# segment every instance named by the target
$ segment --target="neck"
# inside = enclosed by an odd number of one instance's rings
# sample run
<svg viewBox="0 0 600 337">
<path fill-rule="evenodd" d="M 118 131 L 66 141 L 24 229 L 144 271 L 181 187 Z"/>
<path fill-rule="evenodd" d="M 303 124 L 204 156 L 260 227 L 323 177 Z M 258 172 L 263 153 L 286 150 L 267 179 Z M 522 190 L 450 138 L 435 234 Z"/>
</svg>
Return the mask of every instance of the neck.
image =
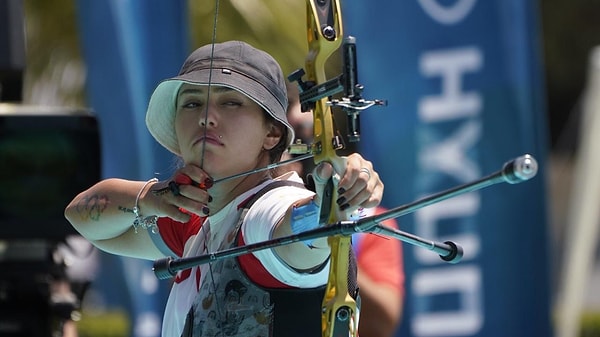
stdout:
<svg viewBox="0 0 600 337">
<path fill-rule="evenodd" d="M 209 215 L 215 214 L 240 195 L 255 187 L 267 179 L 271 178 L 270 170 L 266 170 L 246 175 L 238 178 L 215 183 L 208 191 L 213 200 L 208 204 L 210 211 Z M 269 164 L 268 153 L 263 149 L 254 165 L 255 168 L 265 167 Z"/>
<path fill-rule="evenodd" d="M 240 195 L 250 190 L 271 177 L 268 171 L 266 172 L 260 172 L 243 177 L 222 182 L 216 184 L 210 189 L 208 191 L 212 198 L 212 200 L 208 205 L 210 211 L 210 215 L 215 214 Z"/>
</svg>

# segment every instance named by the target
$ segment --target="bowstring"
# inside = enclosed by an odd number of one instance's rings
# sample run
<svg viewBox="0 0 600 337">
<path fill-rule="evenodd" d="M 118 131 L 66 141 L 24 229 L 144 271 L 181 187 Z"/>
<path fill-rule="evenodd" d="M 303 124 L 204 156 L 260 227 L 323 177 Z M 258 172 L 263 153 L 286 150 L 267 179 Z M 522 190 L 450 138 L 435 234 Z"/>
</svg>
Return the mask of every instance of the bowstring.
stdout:
<svg viewBox="0 0 600 337">
<path fill-rule="evenodd" d="M 207 88 L 205 109 L 204 124 L 203 146 L 202 147 L 200 167 L 202 170 L 204 167 L 204 161 L 206 145 L 206 139 L 208 123 L 208 112 L 210 95 L 210 91 L 212 84 L 212 75 L 214 54 L 214 50 L 216 42 L 217 25 L 218 21 L 219 14 L 220 0 L 215 0 L 215 7 L 213 21 L 213 27 L 211 41 L 211 54 L 209 66 L 209 76 Z"/>
<path fill-rule="evenodd" d="M 219 16 L 220 0 L 215 0 L 215 7 L 213 21 L 213 28 L 211 42 L 211 53 L 209 71 L 209 76 L 207 88 L 204 121 L 204 134 L 203 141 L 204 143 L 202 147 L 200 168 L 204 170 L 204 160 L 206 145 L 206 139 L 208 124 L 208 113 L 212 80 L 213 68 L 214 52 L 216 41 L 218 18 Z M 208 262 L 210 277 L 210 281 L 212 290 L 215 297 L 215 301 L 216 309 L 219 321 L 223 321 L 221 306 L 218 298 L 214 275 L 212 262 Z M 206 216 L 201 229 L 205 235 L 206 253 L 210 253 L 210 241 L 212 241 L 213 231 L 205 231 L 205 226 L 209 220 Z M 222 335 L 225 336 L 222 323 L 219 328 Z"/>
</svg>

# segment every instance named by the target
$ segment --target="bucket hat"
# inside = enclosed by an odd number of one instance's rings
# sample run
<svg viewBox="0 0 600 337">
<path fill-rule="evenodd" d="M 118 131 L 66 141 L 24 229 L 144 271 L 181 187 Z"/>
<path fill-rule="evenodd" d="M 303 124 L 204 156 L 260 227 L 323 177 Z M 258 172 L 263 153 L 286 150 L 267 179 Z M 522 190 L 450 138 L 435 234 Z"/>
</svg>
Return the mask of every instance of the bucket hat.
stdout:
<svg viewBox="0 0 600 337">
<path fill-rule="evenodd" d="M 180 155 L 180 150 L 175 130 L 176 102 L 179 90 L 183 83 L 202 85 L 223 86 L 239 91 L 247 96 L 263 108 L 267 113 L 280 122 L 287 128 L 287 144 L 291 144 L 294 138 L 294 131 L 287 119 L 286 114 L 288 103 L 286 86 L 282 71 L 278 63 L 267 53 L 241 41 L 229 41 L 212 45 L 206 45 L 195 50 L 185 61 L 178 76 L 164 80 L 158 85 L 151 96 L 146 115 L 146 125 L 152 136 L 164 147 L 175 154 Z"/>
</svg>

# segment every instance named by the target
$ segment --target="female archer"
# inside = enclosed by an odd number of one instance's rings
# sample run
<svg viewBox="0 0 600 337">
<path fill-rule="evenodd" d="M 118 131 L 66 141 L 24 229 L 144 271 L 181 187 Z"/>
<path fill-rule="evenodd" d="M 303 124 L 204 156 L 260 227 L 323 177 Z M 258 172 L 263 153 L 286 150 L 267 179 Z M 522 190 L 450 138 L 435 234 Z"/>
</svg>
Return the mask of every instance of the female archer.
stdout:
<svg viewBox="0 0 600 337">
<path fill-rule="evenodd" d="M 322 163 L 314 170 L 315 192 L 306 189 L 300 177 L 292 171 L 275 177 L 271 171 L 259 169 L 277 162 L 294 138 L 294 132 L 286 118 L 287 98 L 285 81 L 280 67 L 270 55 L 243 42 L 231 41 L 199 48 L 187 58 L 178 76 L 161 82 L 152 94 L 147 111 L 146 124 L 153 137 L 163 146 L 181 159 L 182 166 L 167 180 L 132 181 L 112 178 L 101 181 L 79 195 L 66 207 L 65 215 L 78 232 L 99 248 L 113 254 L 152 260 L 171 256 L 192 257 L 299 233 L 321 225 L 319 219 L 324 182 L 334 176 L 339 196 L 336 201 L 340 218 L 361 207 L 374 207 L 380 203 L 384 187 L 371 163 L 355 153 L 332 164 Z M 178 272 L 167 303 L 163 325 L 163 336 L 319 336 L 321 332 L 321 302 L 328 275 L 329 249 L 326 237 L 258 251 L 235 258 L 223 259 Z M 352 288 L 352 295 L 357 296 L 358 290 Z M 349 273 L 350 281 L 357 276 Z"/>
</svg>

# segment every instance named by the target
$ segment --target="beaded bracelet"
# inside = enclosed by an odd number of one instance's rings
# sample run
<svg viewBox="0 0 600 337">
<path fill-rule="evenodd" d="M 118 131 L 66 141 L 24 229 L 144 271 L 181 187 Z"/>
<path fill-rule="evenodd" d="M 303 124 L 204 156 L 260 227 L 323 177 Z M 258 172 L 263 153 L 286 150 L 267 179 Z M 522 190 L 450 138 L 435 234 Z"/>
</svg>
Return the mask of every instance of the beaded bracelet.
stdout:
<svg viewBox="0 0 600 337">
<path fill-rule="evenodd" d="M 133 211 L 135 218 L 133 222 L 133 226 L 135 233 L 138 233 L 138 227 L 145 229 L 151 229 L 151 232 L 155 234 L 158 233 L 158 229 L 157 222 L 158 216 L 155 215 L 151 216 L 143 217 L 140 213 L 139 204 L 138 206 L 140 196 L 147 186 L 148 184 L 153 183 L 159 182 L 157 178 L 152 178 L 145 183 L 137 194 Z"/>
</svg>

